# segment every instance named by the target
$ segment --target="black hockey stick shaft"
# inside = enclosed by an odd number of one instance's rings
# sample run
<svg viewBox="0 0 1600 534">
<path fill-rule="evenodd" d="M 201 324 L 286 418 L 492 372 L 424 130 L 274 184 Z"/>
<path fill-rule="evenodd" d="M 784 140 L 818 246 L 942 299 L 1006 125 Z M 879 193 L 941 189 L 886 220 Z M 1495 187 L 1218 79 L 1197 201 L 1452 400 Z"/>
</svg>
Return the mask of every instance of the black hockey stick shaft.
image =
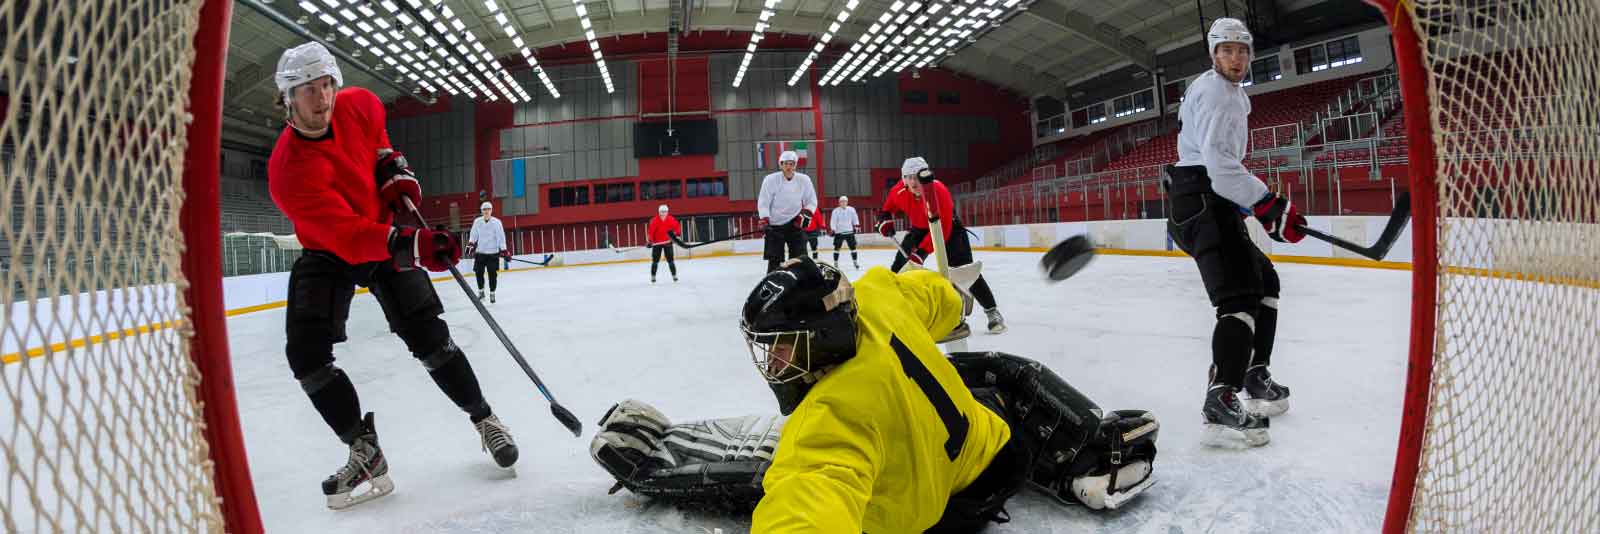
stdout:
<svg viewBox="0 0 1600 534">
<path fill-rule="evenodd" d="M 545 385 L 476 294 L 457 268 L 451 264 L 449 271 L 506 349 L 551 405 L 553 416 L 577 436 L 581 436 L 582 424 L 574 414 L 558 403 Z M 408 198 L 404 200 L 419 224 L 426 225 L 425 220 L 420 212 Z"/>
<path fill-rule="evenodd" d="M 508 258 L 512 261 L 514 261 L 540 266 L 548 266 L 549 262 L 550 255 L 546 255 L 547 259 L 543 262 L 536 262 L 529 260 L 513 257 Z"/>
<path fill-rule="evenodd" d="M 765 232 L 764 228 L 743 233 L 732 235 L 724 238 L 711 240 L 697 243 L 687 243 L 683 241 L 675 235 L 671 236 L 672 241 L 681 248 L 690 249 L 711 244 L 748 237 Z"/>
<path fill-rule="evenodd" d="M 1303 225 L 1297 225 L 1296 228 L 1306 235 L 1374 260 L 1384 259 L 1410 220 L 1410 196 L 1408 191 L 1397 196 L 1395 207 L 1377 241 L 1372 246 L 1363 246 Z"/>
</svg>

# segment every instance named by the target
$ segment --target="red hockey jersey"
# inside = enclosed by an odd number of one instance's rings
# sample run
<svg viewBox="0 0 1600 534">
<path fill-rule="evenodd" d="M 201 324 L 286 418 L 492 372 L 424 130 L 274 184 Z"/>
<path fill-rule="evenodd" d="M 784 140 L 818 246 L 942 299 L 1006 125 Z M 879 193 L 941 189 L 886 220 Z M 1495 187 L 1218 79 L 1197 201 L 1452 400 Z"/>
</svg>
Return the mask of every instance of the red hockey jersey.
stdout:
<svg viewBox="0 0 1600 534">
<path fill-rule="evenodd" d="M 371 92 L 359 87 L 348 87 L 339 91 L 336 97 L 329 136 L 311 141 L 286 125 L 276 142 L 268 163 L 269 189 L 273 201 L 294 225 L 299 239 L 305 248 L 332 252 L 351 264 L 388 260 L 391 256 L 387 246 L 392 216 L 380 203 L 374 176 L 378 150 L 391 147 L 385 126 L 385 111 L 380 100 Z"/>
<path fill-rule="evenodd" d="M 918 229 L 928 229 L 927 209 L 923 207 L 924 199 L 911 193 L 902 183 L 896 183 L 887 195 L 883 208 L 885 215 L 896 213 L 904 213 L 912 227 Z M 944 236 L 948 240 L 952 230 L 953 216 L 953 196 L 941 181 L 935 180 L 922 186 L 923 194 L 932 200 L 931 203 L 938 212 Z M 918 246 L 919 250 L 930 253 L 933 249 L 931 233 Z"/>
<path fill-rule="evenodd" d="M 681 236 L 682 232 L 679 222 L 673 216 L 667 215 L 664 219 L 658 215 L 651 218 L 647 226 L 647 238 L 651 245 L 658 245 L 669 244 L 671 241 L 668 231 Z"/>
</svg>

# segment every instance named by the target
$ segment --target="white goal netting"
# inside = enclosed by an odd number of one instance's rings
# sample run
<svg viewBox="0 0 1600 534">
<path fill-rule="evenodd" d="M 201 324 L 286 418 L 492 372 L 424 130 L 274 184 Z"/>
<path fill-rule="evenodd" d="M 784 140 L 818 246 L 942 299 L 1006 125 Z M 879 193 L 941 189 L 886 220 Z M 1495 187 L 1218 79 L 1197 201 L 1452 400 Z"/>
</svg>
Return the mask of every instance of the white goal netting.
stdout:
<svg viewBox="0 0 1600 534">
<path fill-rule="evenodd" d="M 4 213 L 0 233 L 0 314 L 0 404 L 0 532 L 177 532 L 222 531 L 196 389 L 200 377 L 189 357 L 190 327 L 180 264 L 186 245 L 179 228 L 189 92 L 200 1 L 0 1 L 0 208 Z"/>
<path fill-rule="evenodd" d="M 1590 0 L 1492 1 L 1470 0 L 1400 1 L 1420 39 L 1429 100 L 1405 105 L 1428 105 L 1437 168 L 1438 218 L 1416 224 L 1435 224 L 1438 267 L 1432 385 L 1408 529 L 1426 532 L 1600 532 L 1600 4 Z"/>
</svg>

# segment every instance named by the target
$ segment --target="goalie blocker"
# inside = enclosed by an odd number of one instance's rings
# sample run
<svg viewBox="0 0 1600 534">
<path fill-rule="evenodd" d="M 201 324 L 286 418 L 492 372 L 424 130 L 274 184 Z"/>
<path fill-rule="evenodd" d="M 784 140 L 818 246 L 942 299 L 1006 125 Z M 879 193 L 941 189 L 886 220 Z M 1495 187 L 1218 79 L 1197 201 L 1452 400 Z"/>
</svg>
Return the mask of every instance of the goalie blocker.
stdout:
<svg viewBox="0 0 1600 534">
<path fill-rule="evenodd" d="M 944 514 L 981 520 L 994 516 L 1025 481 L 1064 503 L 1080 503 L 1092 509 L 1117 509 L 1153 485 L 1152 469 L 1159 425 L 1151 413 L 1139 410 L 1118 410 L 1108 414 L 1042 364 L 1026 358 L 999 352 L 969 352 L 949 354 L 949 359 L 979 401 L 1010 424 L 1020 462 L 1002 452 L 990 465 L 1010 473 L 987 473 L 950 499 Z M 629 399 L 613 406 L 600 421 L 601 429 L 591 442 L 591 456 L 618 481 L 611 493 L 625 487 L 638 495 L 740 511 L 752 509 L 763 495 L 762 479 L 771 462 L 784 425 L 785 416 L 753 416 L 675 423 L 645 402 Z"/>
</svg>

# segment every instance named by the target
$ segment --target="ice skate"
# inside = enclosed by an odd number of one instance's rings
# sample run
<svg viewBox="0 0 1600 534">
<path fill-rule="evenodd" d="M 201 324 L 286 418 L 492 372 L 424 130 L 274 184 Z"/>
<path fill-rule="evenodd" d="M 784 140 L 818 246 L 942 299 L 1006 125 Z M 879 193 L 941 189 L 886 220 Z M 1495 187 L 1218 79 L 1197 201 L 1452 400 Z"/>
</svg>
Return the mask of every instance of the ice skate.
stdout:
<svg viewBox="0 0 1600 534">
<path fill-rule="evenodd" d="M 495 292 L 491 291 L 489 294 L 489 302 L 491 303 L 495 303 L 496 301 Z"/>
<path fill-rule="evenodd" d="M 506 426 L 496 416 L 492 415 L 474 424 L 475 428 L 479 432 L 483 449 L 490 453 L 497 465 L 503 468 L 510 468 L 518 459 L 518 450 Z"/>
<path fill-rule="evenodd" d="M 374 415 L 369 412 L 362 421 L 360 432 L 351 444 L 348 462 L 334 474 L 321 483 L 329 509 L 340 510 L 388 495 L 395 488 L 388 475 L 387 462 L 378 444 L 374 423 Z M 368 490 L 357 495 L 352 493 L 362 483 L 368 483 Z"/>
<path fill-rule="evenodd" d="M 997 308 L 991 308 L 984 310 L 988 319 L 988 332 L 991 334 L 1001 334 L 1008 330 L 1003 317 Z"/>
<path fill-rule="evenodd" d="M 673 282 L 678 282 L 678 278 L 677 275 L 673 274 L 675 275 L 672 276 Z"/>
<path fill-rule="evenodd" d="M 853 259 L 854 268 L 857 270 L 861 269 L 860 268 L 859 262 Z"/>
<path fill-rule="evenodd" d="M 480 300 L 484 298 L 485 298 L 485 294 L 484 290 L 480 288 L 478 291 L 478 297 Z"/>
<path fill-rule="evenodd" d="M 1268 430 L 1270 421 L 1268 417 L 1253 414 L 1245 410 L 1237 398 L 1235 388 L 1222 384 L 1214 384 L 1207 392 L 1202 410 L 1204 426 L 1203 443 L 1210 446 L 1230 448 L 1257 447 L 1269 442 Z"/>
<path fill-rule="evenodd" d="M 1252 413 L 1269 417 L 1284 414 L 1289 408 L 1290 389 L 1285 386 L 1280 385 L 1273 380 L 1269 371 L 1265 365 L 1257 365 L 1246 371 L 1244 382 L 1244 391 L 1248 396 L 1243 402 L 1244 407 Z"/>
</svg>

